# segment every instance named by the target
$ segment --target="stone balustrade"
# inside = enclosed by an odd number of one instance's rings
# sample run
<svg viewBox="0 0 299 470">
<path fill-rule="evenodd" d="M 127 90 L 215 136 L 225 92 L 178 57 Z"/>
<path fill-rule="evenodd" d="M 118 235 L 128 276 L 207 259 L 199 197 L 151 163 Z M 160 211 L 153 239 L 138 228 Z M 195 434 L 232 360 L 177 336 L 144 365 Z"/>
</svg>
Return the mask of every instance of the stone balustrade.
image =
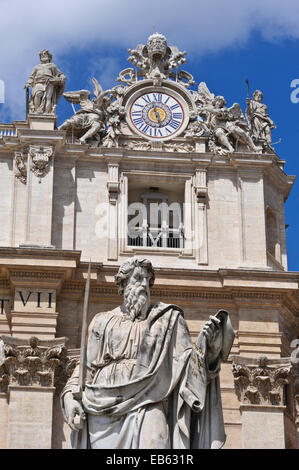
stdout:
<svg viewBox="0 0 299 470">
<path fill-rule="evenodd" d="M 6 124 L 0 124 L 0 139 L 4 137 L 16 137 L 17 135 L 17 131 L 14 125 Z"/>
</svg>

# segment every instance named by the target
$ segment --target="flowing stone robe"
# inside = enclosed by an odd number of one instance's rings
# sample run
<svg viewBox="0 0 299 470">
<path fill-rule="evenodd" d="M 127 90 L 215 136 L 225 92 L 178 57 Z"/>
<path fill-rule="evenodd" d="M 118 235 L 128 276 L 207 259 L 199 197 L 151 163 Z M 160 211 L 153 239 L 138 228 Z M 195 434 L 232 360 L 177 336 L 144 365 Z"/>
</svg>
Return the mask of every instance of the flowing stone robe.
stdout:
<svg viewBox="0 0 299 470">
<path fill-rule="evenodd" d="M 30 101 L 30 112 L 49 113 L 53 113 L 56 105 L 64 90 L 66 77 L 58 68 L 54 63 L 50 62 L 50 63 L 36 65 L 27 81 L 27 85 L 32 86 L 32 91 Z M 41 93 L 42 96 L 40 105 L 38 109 L 35 109 L 34 101 L 37 93 Z M 51 83 L 54 78 L 59 79 L 58 83 Z"/>
<path fill-rule="evenodd" d="M 83 430 L 72 433 L 72 448 L 150 448 L 159 449 L 219 448 L 225 443 L 225 436 L 219 382 L 220 361 L 227 359 L 234 337 L 228 314 L 222 326 L 222 350 L 210 371 L 206 356 L 207 350 L 206 339 L 202 333 L 198 338 L 196 345 L 192 344 L 189 332 L 181 310 L 178 306 L 159 303 L 152 306 L 147 318 L 137 318 L 133 321 L 119 307 L 110 312 L 96 314 L 90 325 L 87 352 L 88 375 L 82 401 L 83 407 L 88 417 Z M 73 390 L 78 381 L 79 371 L 78 366 L 62 392 L 62 408 L 64 413 L 63 397 L 66 393 Z"/>
<path fill-rule="evenodd" d="M 271 118 L 269 117 L 268 110 L 267 106 L 263 103 L 254 100 L 250 100 L 250 106 L 246 110 L 246 116 L 247 120 L 250 125 L 253 136 L 257 139 L 263 138 L 268 140 L 269 145 L 271 142 L 271 130 L 276 128 L 275 124 Z"/>
</svg>

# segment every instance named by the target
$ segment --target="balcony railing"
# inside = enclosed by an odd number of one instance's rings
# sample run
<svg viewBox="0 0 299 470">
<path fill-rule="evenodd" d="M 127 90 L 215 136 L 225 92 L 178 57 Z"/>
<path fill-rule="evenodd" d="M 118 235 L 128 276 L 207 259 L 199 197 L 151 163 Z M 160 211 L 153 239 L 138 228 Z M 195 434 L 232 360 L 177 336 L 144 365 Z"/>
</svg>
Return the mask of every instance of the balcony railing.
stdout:
<svg viewBox="0 0 299 470">
<path fill-rule="evenodd" d="M 183 225 L 178 228 L 170 228 L 166 227 L 158 228 L 138 227 L 134 227 L 131 232 L 128 236 L 128 246 L 142 247 L 163 248 L 173 248 L 180 249 L 184 248 L 184 240 Z"/>
</svg>

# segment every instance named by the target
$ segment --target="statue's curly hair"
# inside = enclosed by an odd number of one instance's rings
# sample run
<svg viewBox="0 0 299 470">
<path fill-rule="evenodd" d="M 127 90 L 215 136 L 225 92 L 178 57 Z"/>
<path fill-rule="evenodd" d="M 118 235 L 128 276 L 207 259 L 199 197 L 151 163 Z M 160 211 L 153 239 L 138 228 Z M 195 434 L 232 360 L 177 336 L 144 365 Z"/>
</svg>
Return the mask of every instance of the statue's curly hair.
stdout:
<svg viewBox="0 0 299 470">
<path fill-rule="evenodd" d="M 150 275 L 150 279 L 149 284 L 151 288 L 154 283 L 155 277 L 154 270 L 151 261 L 147 259 L 139 259 L 136 257 L 132 257 L 127 260 L 121 265 L 117 274 L 115 277 L 115 282 L 118 288 L 119 295 L 122 295 L 126 286 L 128 280 L 136 267 L 142 267 L 148 270 Z"/>
</svg>

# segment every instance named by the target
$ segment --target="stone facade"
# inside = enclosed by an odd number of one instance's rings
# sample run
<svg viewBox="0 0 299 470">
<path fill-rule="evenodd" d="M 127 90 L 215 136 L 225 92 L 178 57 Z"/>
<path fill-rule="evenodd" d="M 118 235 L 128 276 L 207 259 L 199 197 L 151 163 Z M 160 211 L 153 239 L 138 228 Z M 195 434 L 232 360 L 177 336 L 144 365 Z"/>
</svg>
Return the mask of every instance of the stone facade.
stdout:
<svg viewBox="0 0 299 470">
<path fill-rule="evenodd" d="M 296 374 L 290 359 L 292 352 L 291 342 L 298 335 L 299 273 L 287 271 L 284 205 L 296 177 L 284 174 L 282 162 L 271 146 L 268 132 L 266 140 L 257 141 L 243 123 L 243 136 L 238 127 L 242 117 L 241 107 L 220 105 L 204 84 L 196 91 L 189 91 L 193 78 L 185 71 L 176 77 L 174 57 L 186 60 L 176 48 L 164 49 L 153 37 L 144 48 L 162 47 L 160 61 L 154 64 L 143 48 L 130 51 L 130 61 L 139 60 L 139 73 L 129 68 L 119 74 L 122 85 L 104 92 L 95 80 L 95 99 L 92 110 L 86 101 L 89 95 L 79 96 L 72 92 L 65 93 L 65 98 L 80 105 L 87 118 L 87 128 L 94 131 L 86 135 L 80 126 L 57 128 L 55 114 L 29 112 L 26 121 L 0 125 L 0 319 L 1 349 L 0 388 L 0 448 L 70 448 L 68 427 L 63 421 L 58 398 L 59 382 L 63 383 L 79 355 L 83 300 L 88 263 L 91 258 L 91 288 L 89 320 L 98 312 L 110 310 L 121 302 L 113 278 L 123 260 L 134 255 L 149 257 L 155 267 L 156 279 L 152 292 L 153 299 L 176 304 L 183 308 L 192 336 L 196 337 L 209 315 L 221 308 L 229 310 L 236 336 L 231 355 L 221 370 L 222 399 L 227 437 L 226 448 L 295 448 L 298 441 L 298 395 Z M 181 107 L 184 117 L 173 134 L 159 140 L 135 127 L 129 114 L 140 98 L 160 94 L 169 94 Z M 131 205 L 147 200 L 179 204 L 183 209 L 182 225 L 177 227 L 178 242 L 173 242 L 174 225 L 159 223 L 158 228 L 137 226 L 138 238 L 132 238 L 128 232 Z M 162 130 L 163 106 L 152 105 L 152 118 Z M 220 127 L 230 140 L 230 152 L 221 136 Z M 261 394 L 260 388 L 266 381 L 268 396 Z M 26 438 L 27 429 L 33 430 L 30 442 Z M 273 377 L 283 368 L 276 385 Z"/>
</svg>

